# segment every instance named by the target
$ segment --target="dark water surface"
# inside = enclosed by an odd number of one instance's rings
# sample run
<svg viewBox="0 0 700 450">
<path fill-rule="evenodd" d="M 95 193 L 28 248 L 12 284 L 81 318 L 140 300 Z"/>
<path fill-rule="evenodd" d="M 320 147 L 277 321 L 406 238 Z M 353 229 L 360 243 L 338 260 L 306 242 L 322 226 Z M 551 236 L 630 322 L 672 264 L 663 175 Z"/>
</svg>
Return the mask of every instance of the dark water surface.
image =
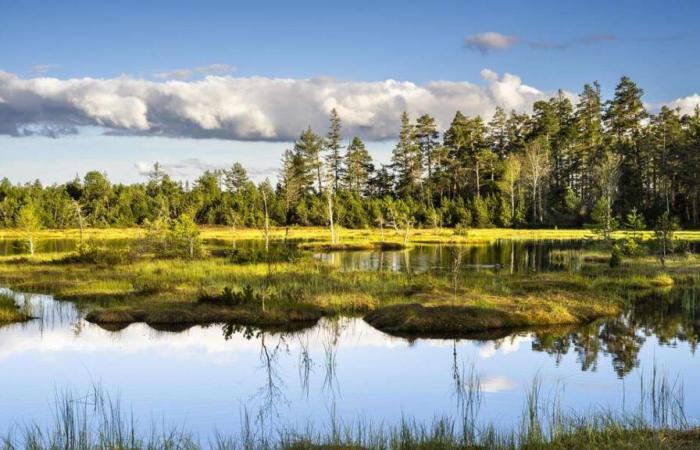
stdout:
<svg viewBox="0 0 700 450">
<path fill-rule="evenodd" d="M 358 318 L 324 319 L 308 330 L 286 333 L 273 333 L 227 325 L 196 326 L 180 332 L 158 331 L 144 324 L 133 324 L 120 331 L 109 331 L 84 321 L 72 303 L 54 301 L 51 297 L 15 294 L 19 302 L 29 302 L 39 319 L 0 327 L 0 379 L 6 388 L 0 390 L 0 432 L 13 425 L 30 422 L 49 423 L 54 415 L 53 402 L 57 391 L 69 389 L 81 394 L 97 383 L 130 408 L 138 422 L 147 425 L 154 420 L 183 427 L 206 439 L 215 431 L 234 434 L 241 429 L 244 410 L 256 425 L 304 427 L 310 422 L 321 428 L 333 417 L 346 424 L 364 420 L 391 425 L 406 417 L 428 422 L 441 415 L 456 416 L 465 379 L 472 370 L 480 377 L 483 399 L 479 420 L 507 427 L 518 425 L 526 393 L 536 376 L 541 380 L 545 397 L 560 393 L 563 410 L 584 413 L 600 407 L 633 411 L 638 403 L 641 377 L 649 379 L 654 366 L 684 386 L 686 412 L 691 423 L 700 421 L 700 359 L 696 355 L 700 325 L 700 288 L 678 288 L 646 299 L 619 317 L 587 325 L 518 332 L 491 332 L 469 339 L 403 339 L 384 334 Z M 454 267 L 455 259 L 466 270 L 495 270 L 492 266 L 498 263 L 503 271 L 578 270 L 583 242 L 500 242 L 493 245 L 460 248 L 420 246 L 408 251 L 325 253 L 316 256 L 346 270 L 439 270 Z M 213 242 L 212 246 L 231 245 Z"/>
</svg>

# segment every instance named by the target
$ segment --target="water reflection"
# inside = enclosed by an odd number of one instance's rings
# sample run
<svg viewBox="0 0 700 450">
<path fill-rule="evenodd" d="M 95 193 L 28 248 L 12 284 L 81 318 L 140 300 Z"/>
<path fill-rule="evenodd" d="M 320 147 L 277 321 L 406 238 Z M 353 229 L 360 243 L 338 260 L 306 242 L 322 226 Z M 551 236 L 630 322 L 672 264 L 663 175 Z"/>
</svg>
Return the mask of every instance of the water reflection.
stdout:
<svg viewBox="0 0 700 450">
<path fill-rule="evenodd" d="M 490 271 L 506 271 L 510 273 L 521 273 L 560 270 L 576 271 L 580 270 L 582 259 L 582 251 L 588 243 L 580 240 L 564 241 L 511 241 L 498 241 L 492 244 L 463 246 L 441 245 L 418 245 L 406 250 L 386 251 L 361 251 L 317 253 L 316 257 L 344 270 L 369 271 L 397 271 L 418 273 L 430 271 L 451 272 L 457 268 L 461 270 Z"/>
<path fill-rule="evenodd" d="M 98 381 L 122 394 L 138 417 L 166 416 L 202 433 L 239 430 L 248 412 L 256 427 L 268 428 L 323 423 L 331 416 L 349 422 L 360 418 L 393 424 L 403 416 L 429 421 L 437 415 L 478 416 L 480 421 L 507 424 L 518 419 L 526 389 L 536 375 L 548 386 L 567 384 L 565 406 L 581 411 L 594 405 L 620 406 L 627 388 L 627 398 L 635 398 L 636 383 L 621 384 L 620 377 L 633 380 L 659 360 L 670 374 L 679 374 L 685 384 L 690 417 L 700 416 L 700 362 L 695 358 L 700 324 L 697 319 L 697 288 L 672 290 L 641 301 L 620 317 L 574 327 L 559 327 L 519 332 L 495 331 L 475 339 L 405 339 L 388 336 L 356 318 L 323 319 L 313 328 L 291 331 L 267 331 L 230 324 L 192 328 L 179 332 L 156 330 L 142 323 L 113 332 L 85 322 L 73 305 L 43 296 L 17 295 L 18 302 L 29 302 L 39 320 L 0 327 L 0 360 L 3 366 L 3 380 L 16 388 L 0 392 L 0 425 L 16 420 L 51 418 L 45 404 L 53 397 L 53 388 L 67 383 L 78 389 Z"/>
<path fill-rule="evenodd" d="M 602 320 L 564 332 L 544 332 L 534 333 L 533 350 L 546 352 L 554 357 L 558 365 L 569 350 L 574 351 L 583 371 L 597 370 L 600 352 L 611 357 L 614 370 L 619 377 L 623 377 L 640 365 L 640 353 L 647 339 L 653 336 L 660 346 L 677 347 L 681 341 L 687 344 L 691 354 L 695 355 L 700 330 L 699 309 L 697 304 L 698 288 L 688 287 L 653 293 L 637 301 L 623 314 L 615 318 Z"/>
</svg>

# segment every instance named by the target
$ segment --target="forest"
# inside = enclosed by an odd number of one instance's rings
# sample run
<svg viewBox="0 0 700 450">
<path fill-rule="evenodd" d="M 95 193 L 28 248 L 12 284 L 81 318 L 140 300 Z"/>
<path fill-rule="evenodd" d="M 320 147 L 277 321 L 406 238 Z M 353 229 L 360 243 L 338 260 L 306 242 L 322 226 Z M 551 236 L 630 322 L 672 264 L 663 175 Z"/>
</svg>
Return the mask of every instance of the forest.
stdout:
<svg viewBox="0 0 700 450">
<path fill-rule="evenodd" d="M 610 100 L 603 100 L 599 83 L 587 84 L 574 101 L 561 90 L 547 101 L 535 102 L 530 115 L 496 109 L 491 119 L 465 116 L 458 110 L 448 128 L 441 134 L 434 118 L 425 113 L 414 120 L 405 112 L 401 115 L 400 129 L 390 164 L 375 164 L 361 136 L 344 141 L 341 116 L 332 109 L 328 130 L 303 130 L 294 145 L 284 152 L 275 186 L 268 180 L 254 184 L 241 164 L 233 162 L 229 169 L 204 172 L 193 184 L 173 181 L 156 162 L 145 183 L 112 184 L 106 174 L 94 170 L 63 184 L 43 186 L 39 181 L 18 185 L 5 178 L 0 183 L 0 228 L 32 226 L 50 228 L 142 226 L 159 219 L 170 220 L 186 215 L 199 224 L 262 227 L 266 220 L 278 226 L 337 225 L 349 228 L 382 227 L 506 227 L 510 228 L 595 227 L 608 232 L 620 227 L 645 228 L 654 226 L 662 217 L 690 229 L 698 226 L 698 178 L 700 171 L 700 108 L 689 115 L 664 106 L 655 114 L 648 113 L 643 102 L 643 90 L 627 77 L 621 78 Z"/>
</svg>

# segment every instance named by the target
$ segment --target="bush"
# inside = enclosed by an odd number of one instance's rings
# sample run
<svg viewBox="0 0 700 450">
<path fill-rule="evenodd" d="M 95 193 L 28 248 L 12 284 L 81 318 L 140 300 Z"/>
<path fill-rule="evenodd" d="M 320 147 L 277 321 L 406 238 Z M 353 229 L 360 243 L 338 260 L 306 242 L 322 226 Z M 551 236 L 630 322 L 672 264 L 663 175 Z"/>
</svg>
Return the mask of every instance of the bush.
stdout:
<svg viewBox="0 0 700 450">
<path fill-rule="evenodd" d="M 622 261 L 621 252 L 614 245 L 610 260 L 609 261 L 609 265 L 611 268 L 615 268 L 620 266 Z"/>
<path fill-rule="evenodd" d="M 647 248 L 634 239 L 629 238 L 620 241 L 615 244 L 614 247 L 621 255 L 628 257 L 637 257 L 644 256 L 647 252 Z"/>
<path fill-rule="evenodd" d="M 70 255 L 62 259 L 61 262 L 68 263 L 99 264 L 97 265 L 113 265 L 124 264 L 133 261 L 135 258 L 131 252 L 125 249 L 117 249 L 96 247 L 89 243 L 87 243 L 80 246 L 75 254 Z"/>
<path fill-rule="evenodd" d="M 268 262 L 268 254 L 263 247 L 257 248 L 253 246 L 248 248 L 239 248 L 225 251 L 224 255 L 228 257 L 231 263 L 236 264 L 243 264 L 264 263 Z M 303 255 L 301 251 L 295 247 L 275 246 L 271 246 L 269 253 L 269 261 L 274 263 L 287 262 L 294 262 L 299 260 Z"/>
<path fill-rule="evenodd" d="M 463 222 L 460 222 L 455 225 L 454 230 L 454 235 L 464 237 L 468 237 L 469 231 L 470 228 L 468 224 Z"/>
<path fill-rule="evenodd" d="M 171 291 L 175 289 L 175 287 L 170 281 L 166 281 L 159 277 L 151 277 L 147 278 L 136 278 L 131 283 L 133 290 L 139 294 L 144 295 L 155 294 L 166 291 Z"/>
<path fill-rule="evenodd" d="M 198 303 L 205 304 L 227 306 L 237 306 L 247 304 L 262 303 L 262 298 L 260 294 L 256 292 L 250 285 L 245 285 L 242 290 L 235 290 L 229 287 L 225 287 L 220 295 L 212 295 L 204 293 L 199 296 Z"/>
<path fill-rule="evenodd" d="M 156 257 L 163 258 L 187 258 L 191 259 L 201 257 L 203 253 L 202 241 L 198 227 L 189 215 L 184 214 L 174 221 L 162 218 L 156 220 L 145 224 L 147 229 L 146 237 L 140 243 L 141 251 L 153 253 Z"/>
</svg>

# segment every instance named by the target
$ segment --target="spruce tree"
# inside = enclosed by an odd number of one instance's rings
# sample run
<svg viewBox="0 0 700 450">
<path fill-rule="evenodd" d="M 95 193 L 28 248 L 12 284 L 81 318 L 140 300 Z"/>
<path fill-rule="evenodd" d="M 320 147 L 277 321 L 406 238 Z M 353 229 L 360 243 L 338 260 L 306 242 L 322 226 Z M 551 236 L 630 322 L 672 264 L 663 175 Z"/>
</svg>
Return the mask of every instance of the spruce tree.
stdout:
<svg viewBox="0 0 700 450">
<path fill-rule="evenodd" d="M 410 122 L 408 114 L 404 111 L 401 117 L 401 128 L 399 134 L 399 138 L 392 155 L 392 166 L 396 172 L 397 180 L 397 189 L 399 194 L 408 198 L 416 197 L 421 188 L 422 176 L 422 160 L 419 147 L 415 142 L 414 127 Z"/>
<path fill-rule="evenodd" d="M 358 137 L 354 137 L 346 152 L 345 158 L 344 181 L 344 187 L 355 194 L 362 195 L 368 191 L 368 182 L 374 169 L 371 156 L 366 149 L 362 140 Z"/>
</svg>

